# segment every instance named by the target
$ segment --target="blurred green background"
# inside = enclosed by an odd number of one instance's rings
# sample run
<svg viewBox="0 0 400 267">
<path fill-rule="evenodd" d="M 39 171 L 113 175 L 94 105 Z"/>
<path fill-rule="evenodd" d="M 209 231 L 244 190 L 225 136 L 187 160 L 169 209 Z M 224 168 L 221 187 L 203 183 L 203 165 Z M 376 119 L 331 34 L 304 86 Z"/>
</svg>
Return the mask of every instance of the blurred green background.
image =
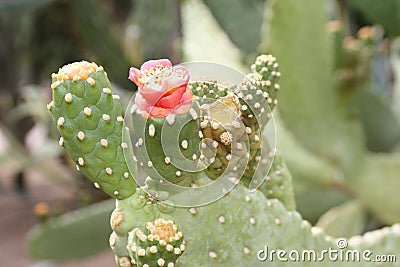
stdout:
<svg viewBox="0 0 400 267">
<path fill-rule="evenodd" d="M 78 173 L 58 145 L 58 134 L 45 107 L 50 98 L 50 74 L 65 64 L 83 59 L 103 65 L 116 89 L 127 102 L 136 88 L 127 78 L 129 66 L 139 66 L 147 59 L 170 58 L 173 63 L 197 60 L 222 63 L 244 72 L 259 53 L 272 53 L 278 58 L 282 74 L 278 111 L 276 117 L 278 144 L 293 176 L 298 209 L 304 218 L 317 225 L 333 236 L 352 236 L 400 221 L 400 73 L 400 0 L 307 0 L 303 1 L 283 0 L 17 0 L 1 0 L 0 8 L 0 232 L 3 237 L 0 242 L 0 257 L 5 265 L 18 266 L 110 266 L 113 258 L 107 252 L 108 218 L 113 203 L 92 204 L 106 199 L 105 195 L 98 191 Z M 79 248 L 62 247 L 63 237 L 45 228 L 38 228 L 56 241 L 52 247 L 41 247 L 41 237 L 27 241 L 26 232 L 36 223 L 44 225 L 50 216 L 64 232 L 78 230 L 85 231 Z M 84 218 L 79 214 L 65 212 L 83 207 L 82 214 L 92 214 Z M 83 224 L 96 226 L 89 229 L 80 229 Z M 66 263 L 56 262 L 65 259 L 74 260 Z"/>
</svg>

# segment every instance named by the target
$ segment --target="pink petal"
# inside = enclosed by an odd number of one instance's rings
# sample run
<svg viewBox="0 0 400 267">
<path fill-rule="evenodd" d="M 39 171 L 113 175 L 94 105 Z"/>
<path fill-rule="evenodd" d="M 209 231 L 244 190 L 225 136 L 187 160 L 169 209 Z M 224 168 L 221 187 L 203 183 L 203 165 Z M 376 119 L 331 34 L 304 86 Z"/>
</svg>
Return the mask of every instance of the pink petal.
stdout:
<svg viewBox="0 0 400 267">
<path fill-rule="evenodd" d="M 181 99 L 185 91 L 185 87 L 182 86 L 177 89 L 174 89 L 174 92 L 170 94 L 165 94 L 165 95 L 160 97 L 160 98 L 156 103 L 155 105 L 159 107 L 168 108 L 174 108 L 181 103 Z"/>
<path fill-rule="evenodd" d="M 135 103 L 140 110 L 144 111 L 148 109 L 148 108 L 152 106 L 151 104 L 146 101 L 146 99 L 144 99 L 140 93 L 137 93 L 135 97 Z"/>
<path fill-rule="evenodd" d="M 178 114 L 182 114 L 188 112 L 191 106 L 192 102 L 193 95 L 191 90 L 188 88 L 187 88 L 181 99 L 180 105 L 175 108 L 174 113 Z"/>
<path fill-rule="evenodd" d="M 167 59 L 160 59 L 156 60 L 150 60 L 143 63 L 140 70 L 143 71 L 145 70 L 153 67 L 154 68 L 158 66 L 159 65 L 161 65 L 165 67 L 171 67 L 172 65 L 172 63 Z"/>
<path fill-rule="evenodd" d="M 150 117 L 159 118 L 168 116 L 172 111 L 171 109 L 167 109 L 158 107 L 153 107 L 149 109 L 148 109 L 147 113 L 148 112 Z"/>
<path fill-rule="evenodd" d="M 129 71 L 129 80 L 130 80 L 135 83 L 138 87 L 142 86 L 142 85 L 139 81 L 138 79 L 142 78 L 141 77 L 141 73 L 139 69 L 132 67 L 131 67 Z"/>
</svg>

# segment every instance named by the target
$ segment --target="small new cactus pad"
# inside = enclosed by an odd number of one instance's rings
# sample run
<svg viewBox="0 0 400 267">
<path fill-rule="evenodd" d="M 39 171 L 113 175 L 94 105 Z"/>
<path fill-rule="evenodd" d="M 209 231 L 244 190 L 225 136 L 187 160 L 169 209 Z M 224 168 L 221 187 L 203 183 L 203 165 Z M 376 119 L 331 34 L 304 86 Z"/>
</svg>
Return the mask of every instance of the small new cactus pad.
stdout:
<svg viewBox="0 0 400 267">
<path fill-rule="evenodd" d="M 186 244 L 183 238 L 183 234 L 179 230 L 177 225 L 171 220 L 167 220 L 163 218 L 159 218 L 152 222 L 147 222 L 143 231 L 138 228 L 133 229 L 129 234 L 128 243 L 128 249 L 132 259 L 132 263 L 134 263 L 139 267 L 174 267 L 178 259 L 186 249 Z"/>
<path fill-rule="evenodd" d="M 52 80 L 53 100 L 47 105 L 61 135 L 59 144 L 64 147 L 75 162 L 78 170 L 82 171 L 93 182 L 96 187 L 101 187 L 108 195 L 121 199 L 128 197 L 135 192 L 136 185 L 124 159 L 123 149 L 128 149 L 129 145 L 122 142 L 122 132 L 124 121 L 119 96 L 112 94 L 111 85 L 103 68 L 93 63 L 83 61 L 66 65 L 60 69 L 57 74 L 52 74 Z"/>
</svg>

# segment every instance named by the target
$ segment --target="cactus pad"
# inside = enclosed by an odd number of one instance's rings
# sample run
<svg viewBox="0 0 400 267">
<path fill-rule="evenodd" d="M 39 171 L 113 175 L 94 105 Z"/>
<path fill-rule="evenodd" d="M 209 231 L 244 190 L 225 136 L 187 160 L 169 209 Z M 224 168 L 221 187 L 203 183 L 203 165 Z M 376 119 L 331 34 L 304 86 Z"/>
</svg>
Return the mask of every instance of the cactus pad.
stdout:
<svg viewBox="0 0 400 267">
<path fill-rule="evenodd" d="M 122 142 L 123 119 L 119 95 L 112 95 L 111 85 L 103 68 L 93 63 L 83 61 L 66 65 L 56 74 L 52 75 L 53 100 L 48 107 L 56 123 L 61 136 L 59 143 L 64 147 L 75 162 L 78 169 L 82 171 L 87 177 L 93 181 L 96 187 L 100 187 L 109 195 L 120 199 L 128 197 L 134 192 L 136 185 L 124 159 L 123 150 L 128 148 L 128 144 Z"/>
</svg>

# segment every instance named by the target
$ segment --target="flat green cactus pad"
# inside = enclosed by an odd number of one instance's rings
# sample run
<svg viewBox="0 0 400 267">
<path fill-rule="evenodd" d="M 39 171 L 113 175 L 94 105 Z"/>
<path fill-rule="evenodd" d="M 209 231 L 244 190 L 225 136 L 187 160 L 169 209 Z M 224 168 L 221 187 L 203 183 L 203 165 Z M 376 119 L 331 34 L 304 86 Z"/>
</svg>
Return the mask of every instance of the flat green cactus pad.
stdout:
<svg viewBox="0 0 400 267">
<path fill-rule="evenodd" d="M 124 123 L 120 101 L 118 95 L 112 95 L 111 85 L 102 67 L 97 67 L 96 63 L 90 63 L 83 61 L 66 65 L 56 74 L 52 75 L 53 100 L 48 107 L 56 123 L 61 136 L 59 144 L 65 148 L 80 170 L 90 179 L 94 182 L 96 187 L 100 187 L 110 196 L 122 199 L 131 195 L 136 187 L 133 177 L 129 171 L 124 158 L 123 149 L 128 149 L 130 144 L 122 143 L 122 131 Z"/>
</svg>

